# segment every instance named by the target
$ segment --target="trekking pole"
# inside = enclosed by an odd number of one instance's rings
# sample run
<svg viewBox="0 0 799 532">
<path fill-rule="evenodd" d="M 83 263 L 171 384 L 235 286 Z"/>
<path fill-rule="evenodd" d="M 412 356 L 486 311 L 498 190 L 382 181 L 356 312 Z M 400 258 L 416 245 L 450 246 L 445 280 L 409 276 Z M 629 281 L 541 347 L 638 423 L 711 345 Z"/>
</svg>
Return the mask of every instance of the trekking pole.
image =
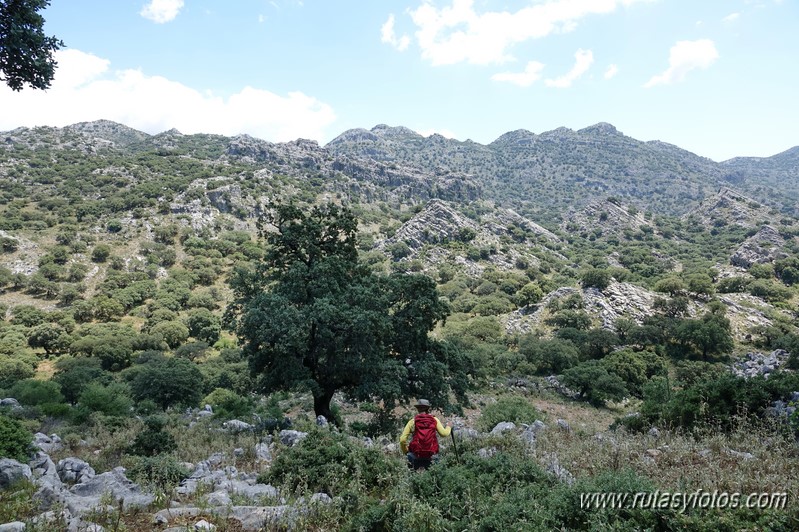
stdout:
<svg viewBox="0 0 799 532">
<path fill-rule="evenodd" d="M 450 435 L 451 435 L 454 451 L 455 449 L 456 458 L 459 465 L 460 465 L 460 457 L 458 449 L 456 444 L 455 433 L 455 429 L 453 426 L 453 428 Z"/>
</svg>

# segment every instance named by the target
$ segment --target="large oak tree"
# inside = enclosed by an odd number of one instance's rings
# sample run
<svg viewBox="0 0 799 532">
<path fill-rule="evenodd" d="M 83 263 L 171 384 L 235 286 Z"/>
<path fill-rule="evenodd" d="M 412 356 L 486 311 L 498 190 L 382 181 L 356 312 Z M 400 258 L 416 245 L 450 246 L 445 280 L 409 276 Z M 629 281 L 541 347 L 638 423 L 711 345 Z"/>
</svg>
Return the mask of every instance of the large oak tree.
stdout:
<svg viewBox="0 0 799 532">
<path fill-rule="evenodd" d="M 401 274 L 377 275 L 359 260 L 356 243 L 357 220 L 349 210 L 332 205 L 314 208 L 307 213 L 294 206 L 280 204 L 268 218 L 272 230 L 263 232 L 267 245 L 265 256 L 256 269 L 238 271 L 232 280 L 237 299 L 228 309 L 227 320 L 237 333 L 264 390 L 293 389 L 309 390 L 313 394 L 315 413 L 333 419 L 330 407 L 333 395 L 340 390 L 353 399 L 382 401 L 387 408 L 422 395 L 441 407 L 450 406 L 450 392 L 463 401 L 468 382 L 468 359 L 451 345 L 432 339 L 428 334 L 448 313 L 448 306 L 439 299 L 434 282 L 426 276 Z"/>
</svg>

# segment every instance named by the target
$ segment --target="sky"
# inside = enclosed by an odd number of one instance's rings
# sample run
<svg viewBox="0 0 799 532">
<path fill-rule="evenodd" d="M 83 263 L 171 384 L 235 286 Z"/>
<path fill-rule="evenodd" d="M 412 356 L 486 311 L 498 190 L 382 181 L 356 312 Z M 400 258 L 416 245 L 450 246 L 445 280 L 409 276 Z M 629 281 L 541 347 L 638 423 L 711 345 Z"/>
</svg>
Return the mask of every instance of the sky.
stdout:
<svg viewBox="0 0 799 532">
<path fill-rule="evenodd" d="M 0 89 L 0 132 L 23 126 L 59 126 L 99 119 L 113 120 L 152 134 L 174 128 L 184 133 L 246 134 L 276 142 L 305 138 L 325 144 L 346 130 L 385 124 L 487 144 L 506 132 L 519 129 L 540 133 L 561 127 L 579 129 L 605 121 L 637 140 L 662 140 L 719 162 L 737 156 L 772 156 L 799 144 L 799 67 L 799 0 L 53 0 L 44 12 L 45 32 L 64 40 L 54 82 L 48 91 Z"/>
</svg>

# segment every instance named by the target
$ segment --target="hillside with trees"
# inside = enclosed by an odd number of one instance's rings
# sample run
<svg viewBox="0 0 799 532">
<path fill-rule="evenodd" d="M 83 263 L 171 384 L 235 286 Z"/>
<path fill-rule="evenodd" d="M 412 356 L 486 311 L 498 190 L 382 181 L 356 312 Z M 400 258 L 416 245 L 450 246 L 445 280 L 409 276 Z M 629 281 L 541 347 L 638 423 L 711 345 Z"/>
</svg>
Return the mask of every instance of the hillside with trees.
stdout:
<svg viewBox="0 0 799 532">
<path fill-rule="evenodd" d="M 203 519 L 223 530 L 293 529 L 685 529 L 796 529 L 799 378 L 799 219 L 795 210 L 798 183 L 790 154 L 716 163 L 670 145 L 631 139 L 605 123 L 578 131 L 510 132 L 488 145 L 421 136 L 404 127 L 349 130 L 324 147 L 306 140 L 275 144 L 248 136 L 184 135 L 175 129 L 151 136 L 114 122 L 101 121 L 56 128 L 14 129 L 0 138 L 0 524 L 52 513 L 51 530 L 94 525 L 121 530 L 193 526 Z M 586 509 L 579 494 L 597 492 L 785 492 L 788 504 L 778 509 Z M 423 397 L 456 429 L 436 465 L 420 475 L 407 472 L 396 441 L 415 399 Z"/>
</svg>

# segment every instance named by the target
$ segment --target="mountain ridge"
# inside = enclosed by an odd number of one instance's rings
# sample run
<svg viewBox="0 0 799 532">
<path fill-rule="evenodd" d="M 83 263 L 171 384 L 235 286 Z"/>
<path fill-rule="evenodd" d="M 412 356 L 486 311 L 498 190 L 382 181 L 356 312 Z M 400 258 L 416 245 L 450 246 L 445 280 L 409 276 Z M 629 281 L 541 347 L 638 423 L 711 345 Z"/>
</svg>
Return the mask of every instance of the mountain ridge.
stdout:
<svg viewBox="0 0 799 532">
<path fill-rule="evenodd" d="M 101 120 L 74 124 L 63 128 L 19 128 L 3 133 L 7 145 L 46 133 L 36 145 L 47 142 L 70 147 L 80 144 L 85 153 L 106 149 L 137 150 L 156 149 L 189 152 L 199 149 L 206 157 L 237 156 L 233 145 L 259 146 L 255 158 L 297 156 L 307 165 L 319 167 L 325 175 L 325 161 L 336 160 L 327 173 L 332 174 L 335 169 L 351 165 L 350 161 L 368 161 L 365 166 L 396 165 L 410 173 L 459 174 L 471 179 L 486 192 L 486 198 L 520 212 L 559 224 L 570 207 L 583 207 L 599 196 L 616 196 L 640 208 L 667 214 L 684 214 L 723 187 L 732 186 L 756 200 L 788 213 L 797 213 L 799 194 L 799 146 L 767 158 L 738 157 L 718 163 L 672 144 L 659 141 L 641 141 L 626 135 L 610 123 L 601 122 L 576 131 L 563 127 L 537 134 L 524 129 L 506 132 L 489 144 L 451 139 L 438 135 L 424 136 L 406 127 L 379 124 L 370 129 L 358 128 L 346 130 L 325 145 L 303 140 L 275 143 L 247 135 L 228 136 L 204 134 L 185 135 L 174 129 L 152 135 L 111 121 Z"/>
</svg>

